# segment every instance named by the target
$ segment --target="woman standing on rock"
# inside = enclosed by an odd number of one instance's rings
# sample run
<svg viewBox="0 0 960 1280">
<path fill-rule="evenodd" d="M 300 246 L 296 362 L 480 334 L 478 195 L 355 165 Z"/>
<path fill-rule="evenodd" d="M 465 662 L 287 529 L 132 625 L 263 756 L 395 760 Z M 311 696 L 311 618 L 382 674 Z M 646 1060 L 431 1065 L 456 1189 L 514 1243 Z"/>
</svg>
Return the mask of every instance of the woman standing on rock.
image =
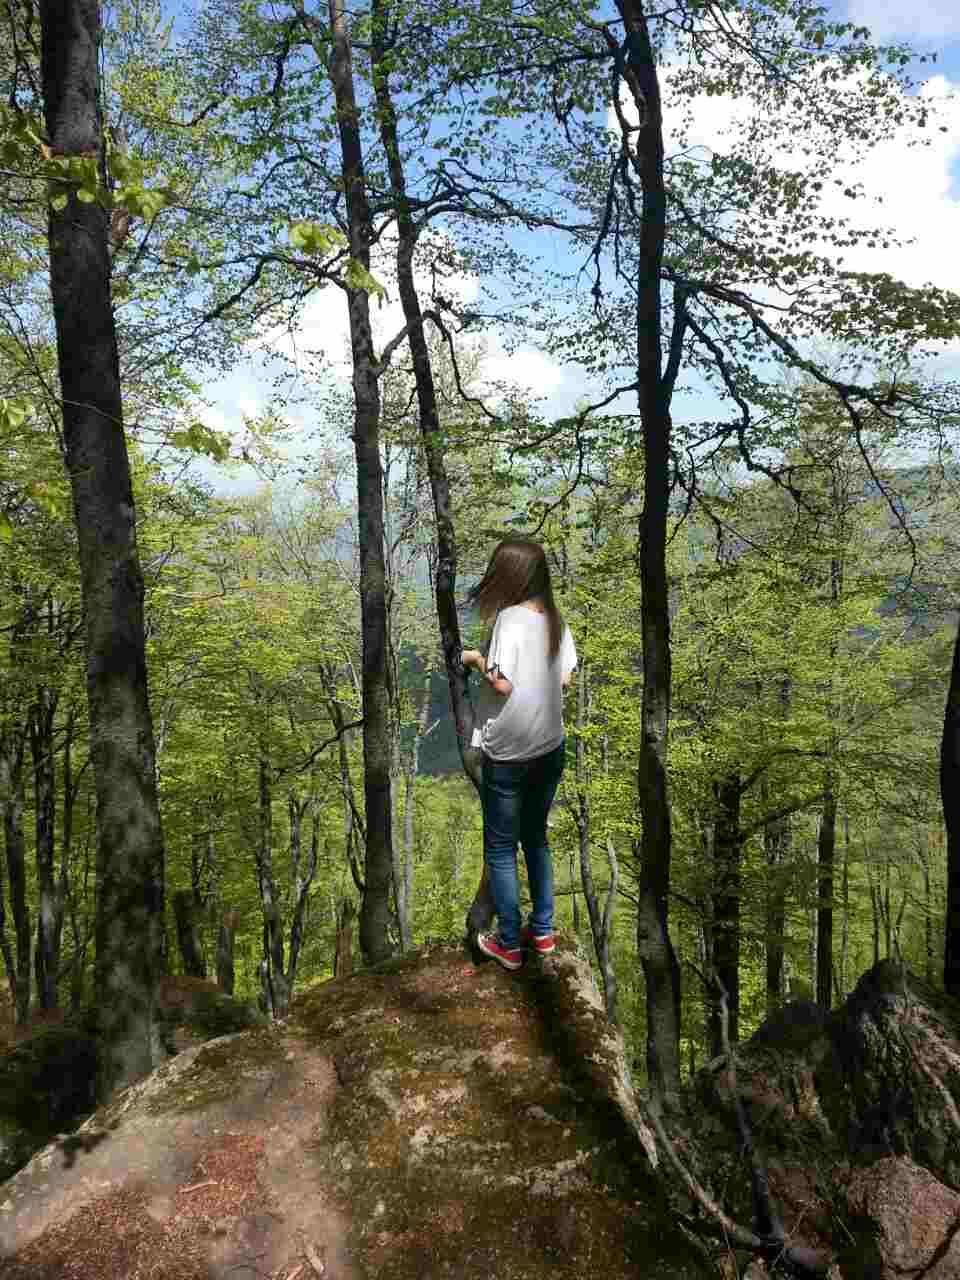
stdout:
<svg viewBox="0 0 960 1280">
<path fill-rule="evenodd" d="M 498 921 L 498 932 L 478 935 L 478 948 L 510 971 L 522 966 L 525 946 L 545 955 L 554 949 L 553 928 L 554 901 L 552 864 L 547 838 L 547 817 L 563 771 L 565 755 L 562 694 L 578 661 L 573 639 L 554 602 L 548 563 L 542 545 L 527 538 L 509 537 L 501 541 L 492 554 L 485 575 L 467 598 L 478 607 L 482 621 L 494 623 L 486 655 L 477 650 L 463 650 L 463 666 L 477 670 L 484 677 L 472 745 L 482 750 L 482 799 L 485 859 Z M 527 926 L 522 928 L 517 867 L 518 844 L 523 846 L 533 907 Z"/>
</svg>

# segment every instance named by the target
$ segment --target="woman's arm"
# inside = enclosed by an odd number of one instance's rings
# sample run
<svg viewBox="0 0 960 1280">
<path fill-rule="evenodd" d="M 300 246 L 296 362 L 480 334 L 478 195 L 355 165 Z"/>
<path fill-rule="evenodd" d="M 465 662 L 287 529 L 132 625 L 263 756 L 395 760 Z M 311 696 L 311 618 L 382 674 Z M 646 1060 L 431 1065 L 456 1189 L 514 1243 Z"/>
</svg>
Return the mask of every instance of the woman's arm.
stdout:
<svg viewBox="0 0 960 1280">
<path fill-rule="evenodd" d="M 464 666 L 478 671 L 497 694 L 504 697 L 509 697 L 513 691 L 513 686 L 511 682 L 498 673 L 499 669 L 495 666 L 488 672 L 485 656 L 478 650 L 463 650 L 461 657 Z"/>
</svg>

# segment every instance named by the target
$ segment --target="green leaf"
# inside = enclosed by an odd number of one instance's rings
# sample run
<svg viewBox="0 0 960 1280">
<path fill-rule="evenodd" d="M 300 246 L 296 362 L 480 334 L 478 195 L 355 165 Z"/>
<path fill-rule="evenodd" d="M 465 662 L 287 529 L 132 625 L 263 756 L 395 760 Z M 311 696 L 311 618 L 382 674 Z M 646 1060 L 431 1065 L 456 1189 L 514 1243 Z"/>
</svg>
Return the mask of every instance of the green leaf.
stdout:
<svg viewBox="0 0 960 1280">
<path fill-rule="evenodd" d="M 4 513 L 0 511 L 0 543 L 10 543 L 14 535 L 14 527 L 8 516 Z"/>
<path fill-rule="evenodd" d="M 0 426 L 10 430 L 15 430 L 24 424 L 33 407 L 32 402 L 23 397 L 15 399 L 0 399 Z"/>
<path fill-rule="evenodd" d="M 329 225 L 310 222 L 301 222 L 291 225 L 288 234 L 291 245 L 307 253 L 323 256 L 346 246 L 347 240 L 343 233 Z"/>
<path fill-rule="evenodd" d="M 82 186 L 77 189 L 77 199 L 82 203 L 88 204 L 93 203 L 96 199 L 96 191 L 86 187 Z"/>
<path fill-rule="evenodd" d="M 386 290 L 364 266 L 356 260 L 351 258 L 348 262 L 344 275 L 345 281 L 350 288 L 361 290 L 379 297 L 386 297 Z"/>
<path fill-rule="evenodd" d="M 64 191 L 51 198 L 50 203 L 52 208 L 57 212 L 62 212 L 66 207 L 68 203 L 68 196 Z"/>
<path fill-rule="evenodd" d="M 198 420 L 185 428 L 172 432 L 169 438 L 171 444 L 178 448 L 197 453 L 202 453 L 221 463 L 229 458 L 230 438 L 224 433 L 218 432 Z"/>
</svg>

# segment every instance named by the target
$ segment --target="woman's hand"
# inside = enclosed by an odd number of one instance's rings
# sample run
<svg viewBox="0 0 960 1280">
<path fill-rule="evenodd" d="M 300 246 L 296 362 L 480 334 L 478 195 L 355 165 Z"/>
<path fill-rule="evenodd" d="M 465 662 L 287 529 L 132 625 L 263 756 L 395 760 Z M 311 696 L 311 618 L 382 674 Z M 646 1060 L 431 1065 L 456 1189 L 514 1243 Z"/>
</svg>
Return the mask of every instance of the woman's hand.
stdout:
<svg viewBox="0 0 960 1280">
<path fill-rule="evenodd" d="M 509 697 L 513 690 L 512 683 L 501 674 L 498 667 L 494 666 L 488 671 L 485 656 L 478 650 L 462 650 L 461 660 L 465 668 L 472 668 L 478 671 L 497 694 L 504 697 Z"/>
</svg>

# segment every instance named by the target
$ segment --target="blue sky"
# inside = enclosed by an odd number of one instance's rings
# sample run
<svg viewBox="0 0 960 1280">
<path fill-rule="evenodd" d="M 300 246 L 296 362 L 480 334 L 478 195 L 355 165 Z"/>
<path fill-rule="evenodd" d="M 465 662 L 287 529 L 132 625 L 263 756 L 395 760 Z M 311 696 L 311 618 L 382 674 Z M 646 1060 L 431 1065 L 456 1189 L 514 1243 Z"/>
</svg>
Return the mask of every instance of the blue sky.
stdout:
<svg viewBox="0 0 960 1280">
<path fill-rule="evenodd" d="M 856 0 L 831 7 L 838 17 L 868 27 L 878 41 L 905 41 L 922 53 L 937 53 L 937 63 L 912 66 L 913 79 L 924 82 L 920 91 L 939 99 L 947 133 L 934 132 L 930 148 L 909 150 L 903 143 L 889 143 L 876 150 L 859 175 L 868 191 L 883 198 L 883 219 L 901 238 L 915 241 L 900 250 L 867 254 L 849 266 L 886 271 L 916 287 L 931 281 L 960 293 L 960 2 L 953 0 Z M 555 415 L 568 413 L 584 393 L 583 374 L 575 368 L 562 366 L 529 344 L 513 351 L 503 336 L 494 329 L 486 334 L 486 377 L 514 382 L 545 397 L 544 412 Z M 213 426 L 242 435 L 243 415 L 262 412 L 269 384 L 252 353 L 250 362 L 206 390 L 212 406 L 202 415 Z M 328 353 L 334 375 L 348 387 L 345 305 L 340 292 L 331 289 L 317 295 L 307 308 L 294 346 L 321 347 Z M 720 126 L 737 124 L 733 105 L 726 116 L 723 101 L 703 100 L 702 135 L 705 145 L 721 144 Z M 249 468 L 234 469 L 229 475 L 204 466 L 203 471 L 218 490 L 235 492 L 254 488 L 258 480 Z M 381 342 L 403 324 L 395 302 L 378 313 Z M 459 283 L 462 300 L 471 300 L 477 284 L 467 276 Z M 952 351 L 944 356 L 952 373 L 960 366 L 960 352 Z M 293 352 L 289 339 L 278 337 L 270 345 Z M 713 409 L 704 406 L 701 397 L 694 416 L 709 416 Z"/>
</svg>

